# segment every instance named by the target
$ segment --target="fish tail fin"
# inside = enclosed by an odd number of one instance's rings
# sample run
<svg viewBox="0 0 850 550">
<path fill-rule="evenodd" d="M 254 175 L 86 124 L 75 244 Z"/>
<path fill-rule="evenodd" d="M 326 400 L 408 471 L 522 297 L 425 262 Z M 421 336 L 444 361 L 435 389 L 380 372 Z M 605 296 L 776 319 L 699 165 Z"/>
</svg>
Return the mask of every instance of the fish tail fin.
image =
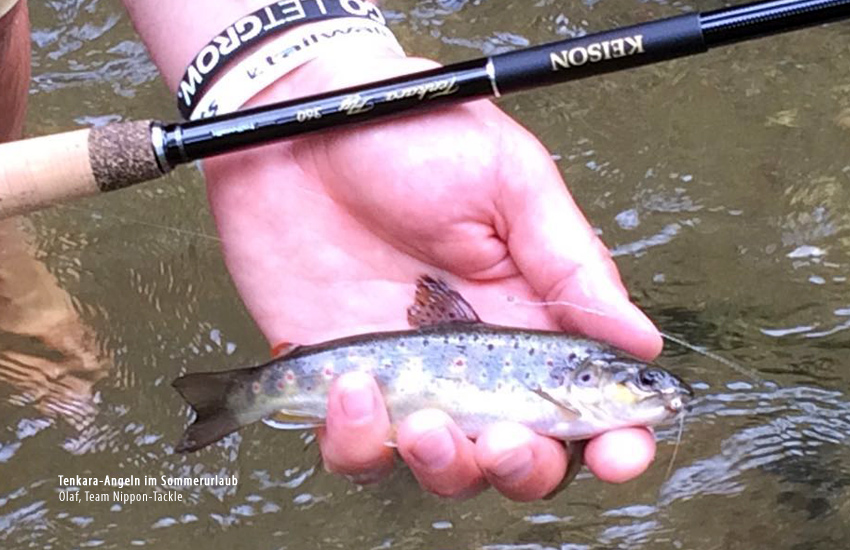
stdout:
<svg viewBox="0 0 850 550">
<path fill-rule="evenodd" d="M 195 421 L 186 430 L 175 448 L 175 452 L 184 453 L 198 450 L 219 440 L 243 426 L 228 403 L 228 394 L 236 381 L 246 373 L 237 370 L 223 372 L 188 374 L 175 380 L 172 385 L 196 413 Z"/>
</svg>

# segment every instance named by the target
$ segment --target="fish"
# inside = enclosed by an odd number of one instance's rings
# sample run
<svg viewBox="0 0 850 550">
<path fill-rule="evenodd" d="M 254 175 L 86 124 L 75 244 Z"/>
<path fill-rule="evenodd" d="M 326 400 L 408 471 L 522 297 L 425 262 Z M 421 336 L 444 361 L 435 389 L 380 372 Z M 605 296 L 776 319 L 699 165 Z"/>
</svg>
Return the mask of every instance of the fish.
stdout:
<svg viewBox="0 0 850 550">
<path fill-rule="evenodd" d="M 411 329 L 361 334 L 310 345 L 288 345 L 281 355 L 260 366 L 217 372 L 191 373 L 177 378 L 172 384 L 194 411 L 196 416 L 175 447 L 176 452 L 195 452 L 258 420 L 280 429 L 305 429 L 324 425 L 329 389 L 335 378 L 345 372 L 360 371 L 372 374 L 382 392 L 393 426 L 415 411 L 432 407 L 446 412 L 469 438 L 477 437 L 487 425 L 500 421 L 518 422 L 540 434 L 568 442 L 585 440 L 615 428 L 656 425 L 681 415 L 695 394 L 687 382 L 660 366 L 643 362 L 608 344 L 559 332 L 492 325 L 482 322 L 471 305 L 442 279 L 424 275 L 417 280 L 414 301 L 406 312 Z"/>
</svg>

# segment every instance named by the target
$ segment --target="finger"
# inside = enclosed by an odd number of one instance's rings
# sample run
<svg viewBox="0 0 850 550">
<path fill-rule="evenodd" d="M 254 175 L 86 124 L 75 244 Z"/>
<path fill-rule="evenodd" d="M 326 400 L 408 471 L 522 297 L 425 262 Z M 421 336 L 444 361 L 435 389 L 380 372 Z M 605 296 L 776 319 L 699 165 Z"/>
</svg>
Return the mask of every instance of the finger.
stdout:
<svg viewBox="0 0 850 550">
<path fill-rule="evenodd" d="M 513 423 L 499 423 L 488 427 L 476 441 L 475 454 L 477 461 L 488 481 L 500 492 L 508 498 L 519 501 L 531 501 L 545 497 L 555 489 L 565 474 L 567 466 L 567 453 L 564 445 L 554 440 L 536 434 L 526 427 Z"/>
<path fill-rule="evenodd" d="M 347 475 L 359 484 L 374 481 L 382 477 L 392 468 L 393 452 L 386 444 L 390 436 L 390 421 L 379 390 L 373 378 L 367 374 L 355 372 L 341 375 L 332 385 L 329 393 L 328 412 L 325 428 L 319 431 L 319 443 L 326 468 L 330 471 Z"/>
<path fill-rule="evenodd" d="M 612 483 L 620 483 L 633 479 L 645 471 L 654 459 L 656 447 L 654 437 L 648 429 L 642 428 L 625 428 L 604 433 L 588 442 L 584 452 L 585 463 L 594 475 L 600 479 Z"/>
<path fill-rule="evenodd" d="M 398 451 L 424 489 L 441 496 L 460 498 L 471 497 L 487 488 L 486 481 L 475 460 L 474 453 L 474 445 L 444 412 L 437 410 L 423 410 L 412 414 L 403 421 L 398 431 Z"/>
<path fill-rule="evenodd" d="M 570 196 L 556 167 L 540 144 L 528 135 L 526 140 L 522 134 L 504 148 L 510 153 L 503 158 L 501 174 L 506 192 L 500 207 L 507 223 L 507 241 L 510 252 L 520 270 L 536 292 L 547 301 L 565 303 L 549 307 L 553 315 L 565 330 L 578 332 L 610 343 L 643 358 L 652 359 L 660 352 L 662 345 L 661 337 L 651 321 L 630 301 L 610 255 Z"/>
</svg>

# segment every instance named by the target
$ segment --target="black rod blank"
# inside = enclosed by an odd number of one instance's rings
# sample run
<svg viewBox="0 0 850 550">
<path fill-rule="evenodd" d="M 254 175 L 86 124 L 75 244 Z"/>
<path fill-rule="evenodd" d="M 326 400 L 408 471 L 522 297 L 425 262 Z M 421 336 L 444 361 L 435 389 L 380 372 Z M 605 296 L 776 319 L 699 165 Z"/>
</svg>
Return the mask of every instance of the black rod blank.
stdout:
<svg viewBox="0 0 850 550">
<path fill-rule="evenodd" d="M 714 47 L 784 32 L 846 18 L 850 13 L 848 2 L 841 0 L 775 0 L 712 11 L 700 15 L 700 23 L 707 47 Z"/>
<path fill-rule="evenodd" d="M 151 141 L 163 171 L 183 163 L 273 141 L 451 103 L 485 97 L 593 76 L 703 52 L 710 48 L 850 17 L 850 0 L 770 0 L 698 14 L 687 14 L 510 52 L 382 81 L 195 121 L 166 125 L 155 123 L 151 133 L 158 139 Z"/>
</svg>

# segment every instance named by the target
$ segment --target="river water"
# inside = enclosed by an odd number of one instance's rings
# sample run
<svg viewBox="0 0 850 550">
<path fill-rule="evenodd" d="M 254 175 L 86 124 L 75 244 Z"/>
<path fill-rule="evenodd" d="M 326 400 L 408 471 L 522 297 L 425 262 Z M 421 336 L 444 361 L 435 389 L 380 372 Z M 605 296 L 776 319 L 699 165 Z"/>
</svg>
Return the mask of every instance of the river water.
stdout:
<svg viewBox="0 0 850 550">
<path fill-rule="evenodd" d="M 623 486 L 606 485 L 585 474 L 555 500 L 524 504 L 510 502 L 491 491 L 466 502 L 445 501 L 423 493 L 403 467 L 381 484 L 363 489 L 323 472 L 312 436 L 251 427 L 212 450 L 188 457 L 170 452 L 188 413 L 169 383 L 179 373 L 255 363 L 267 357 L 267 346 L 242 306 L 223 266 L 199 174 L 186 167 L 159 182 L 31 215 L 25 230 L 46 270 L 33 266 L 55 317 L 39 320 L 49 335 L 40 339 L 6 326 L 0 333 L 0 540 L 2 548 L 172 548 L 200 543 L 206 548 L 468 548 L 529 550 L 613 548 L 740 549 L 834 549 L 850 543 L 850 403 L 848 266 L 850 262 L 850 26 L 838 24 L 717 50 L 701 56 L 502 99 L 500 105 L 536 133 L 552 152 L 576 198 L 614 254 L 631 294 L 664 331 L 754 371 L 756 381 L 711 358 L 669 343 L 660 362 L 694 383 L 700 396 L 686 422 L 682 443 L 670 476 L 665 475 L 675 439 L 675 427 L 660 429 L 658 460 L 646 475 Z M 117 0 L 55 0 L 31 3 L 34 37 L 33 79 L 27 134 L 38 135 L 121 119 L 175 118 L 174 106 Z M 721 7 L 717 2 L 614 0 L 567 2 L 511 0 L 394 0 L 386 2 L 393 29 L 408 52 L 451 62 L 679 13 Z M 58 476 L 238 476 L 238 486 L 179 488 L 183 502 L 67 502 Z M 163 491 L 161 487 L 123 488 L 123 493 Z"/>
</svg>

